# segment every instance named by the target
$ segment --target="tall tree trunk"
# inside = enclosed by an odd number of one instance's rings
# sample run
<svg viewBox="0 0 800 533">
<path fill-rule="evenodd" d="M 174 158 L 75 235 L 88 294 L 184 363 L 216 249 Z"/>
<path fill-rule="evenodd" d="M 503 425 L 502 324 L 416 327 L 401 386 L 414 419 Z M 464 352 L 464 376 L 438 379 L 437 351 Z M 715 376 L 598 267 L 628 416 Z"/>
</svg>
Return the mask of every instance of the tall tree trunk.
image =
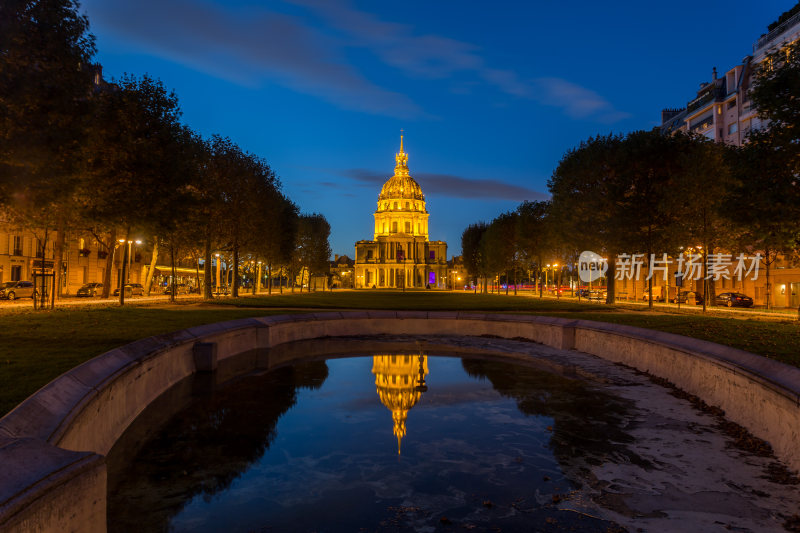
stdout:
<svg viewBox="0 0 800 533">
<path fill-rule="evenodd" d="M 607 265 L 606 275 L 607 279 L 607 287 L 606 304 L 614 304 L 616 295 L 616 281 L 615 277 L 616 267 L 616 252 L 609 252 L 609 259 Z"/>
<path fill-rule="evenodd" d="M 115 228 L 110 233 L 109 245 L 108 246 L 109 252 L 106 258 L 106 266 L 104 274 L 102 297 L 107 299 L 111 293 L 112 268 L 113 269 L 117 245 L 117 233 Z"/>
<path fill-rule="evenodd" d="M 63 278 L 64 274 L 62 266 L 63 262 L 65 242 L 66 238 L 66 230 L 65 225 L 62 220 L 57 229 L 56 238 L 54 242 L 54 259 L 53 263 L 54 281 L 53 291 L 55 300 L 60 299 L 63 294 Z"/>
<path fill-rule="evenodd" d="M 254 276 L 253 290 L 252 292 L 255 296 L 260 288 L 261 274 L 261 270 L 260 266 L 258 262 L 258 257 L 254 255 L 254 270 L 255 274 Z"/>
<path fill-rule="evenodd" d="M 119 291 L 119 302 L 120 306 L 124 306 L 125 300 L 125 289 L 127 269 L 128 257 L 130 245 L 129 246 L 130 232 L 130 226 L 126 227 L 125 242 L 122 244 L 123 248 L 123 260 Z"/>
<path fill-rule="evenodd" d="M 518 277 L 518 271 L 516 266 L 515 265 L 514 272 L 514 293 L 515 297 L 517 295 Z"/>
<path fill-rule="evenodd" d="M 272 277 L 273 275 L 272 264 L 270 261 L 268 264 L 268 295 L 271 295 L 272 293 L 273 278 Z"/>
<path fill-rule="evenodd" d="M 210 238 L 206 237 L 204 245 L 204 269 L 203 292 L 203 297 L 206 301 L 212 299 L 212 264 L 211 245 Z"/>
<path fill-rule="evenodd" d="M 766 306 L 767 310 L 771 310 L 771 279 L 770 274 L 771 266 L 770 253 L 769 249 L 766 249 L 765 252 L 766 288 Z"/>
<path fill-rule="evenodd" d="M 199 293 L 201 285 L 200 281 L 199 264 L 199 259 L 195 261 L 196 273 L 196 285 L 198 292 Z"/>
<path fill-rule="evenodd" d="M 153 250 L 151 256 L 150 264 L 147 273 L 144 286 L 144 291 L 146 296 L 150 296 L 154 273 L 157 262 L 159 247 L 159 237 L 154 235 L 153 240 Z"/>
<path fill-rule="evenodd" d="M 171 274 L 170 295 L 170 301 L 175 303 L 176 299 L 177 287 L 176 271 L 176 267 L 175 262 L 176 252 L 174 242 L 174 236 L 169 239 L 170 245 Z"/>
<path fill-rule="evenodd" d="M 238 239 L 234 239 L 233 248 L 233 269 L 232 292 L 232 296 L 237 299 L 238 295 L 239 259 L 239 248 Z"/>
</svg>

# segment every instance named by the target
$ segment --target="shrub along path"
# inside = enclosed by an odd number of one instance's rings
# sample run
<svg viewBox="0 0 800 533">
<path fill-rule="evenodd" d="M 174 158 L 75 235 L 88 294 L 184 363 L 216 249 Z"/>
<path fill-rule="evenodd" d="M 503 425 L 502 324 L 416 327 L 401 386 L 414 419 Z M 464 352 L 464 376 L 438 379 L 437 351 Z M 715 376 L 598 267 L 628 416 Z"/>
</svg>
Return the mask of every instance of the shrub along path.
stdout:
<svg viewBox="0 0 800 533">
<path fill-rule="evenodd" d="M 184 303 L 119 307 L 111 306 L 76 308 L 58 308 L 52 312 L 13 311 L 0 313 L 0 417 L 25 398 L 62 373 L 93 357 L 113 348 L 144 337 L 170 332 L 198 325 L 239 318 L 315 310 L 343 310 L 347 309 L 442 310 L 524 313 L 618 323 L 680 334 L 732 346 L 800 367 L 800 324 L 796 321 L 772 321 L 648 311 L 644 308 L 627 308 L 521 296 L 487 295 L 464 293 L 377 291 L 336 291 L 321 293 L 290 294 L 215 300 L 212 304 Z"/>
</svg>

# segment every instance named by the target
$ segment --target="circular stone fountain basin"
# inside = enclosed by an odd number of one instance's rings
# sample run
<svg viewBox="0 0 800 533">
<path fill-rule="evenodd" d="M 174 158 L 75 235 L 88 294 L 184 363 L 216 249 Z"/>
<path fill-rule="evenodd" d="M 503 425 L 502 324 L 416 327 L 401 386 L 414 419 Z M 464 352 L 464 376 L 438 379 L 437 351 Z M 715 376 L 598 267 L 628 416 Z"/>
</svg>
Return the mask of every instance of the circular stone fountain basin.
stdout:
<svg viewBox="0 0 800 533">
<path fill-rule="evenodd" d="M 486 531 L 702 531 L 731 526 L 741 531 L 780 531 L 800 501 L 796 486 L 775 482 L 776 460 L 736 448 L 721 416 L 703 410 L 643 374 L 594 357 L 512 340 L 434 336 L 381 337 L 287 343 L 265 354 L 251 351 L 223 361 L 216 373 L 195 374 L 164 393 L 135 420 L 108 455 L 108 531 L 445 531 L 449 528 Z"/>
</svg>

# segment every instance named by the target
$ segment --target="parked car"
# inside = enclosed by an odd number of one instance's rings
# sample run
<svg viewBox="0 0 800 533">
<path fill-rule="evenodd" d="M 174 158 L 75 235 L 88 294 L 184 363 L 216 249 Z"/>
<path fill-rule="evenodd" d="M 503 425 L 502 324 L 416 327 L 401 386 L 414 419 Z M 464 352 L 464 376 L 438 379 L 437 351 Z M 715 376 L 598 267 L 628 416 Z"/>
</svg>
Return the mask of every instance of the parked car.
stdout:
<svg viewBox="0 0 800 533">
<path fill-rule="evenodd" d="M 183 283 L 178 283 L 175 287 L 175 295 L 186 294 L 190 294 L 191 288 L 187 284 Z M 164 288 L 164 294 L 171 294 L 173 289 L 171 285 Z"/>
<path fill-rule="evenodd" d="M 754 302 L 752 298 L 744 294 L 732 292 L 726 292 L 716 295 L 714 300 L 714 304 L 730 307 L 752 307 Z"/>
<path fill-rule="evenodd" d="M 605 301 L 607 296 L 607 291 L 603 290 L 591 290 L 588 297 L 591 300 Z"/>
<path fill-rule="evenodd" d="M 17 298 L 30 297 L 34 298 L 39 294 L 34 289 L 33 283 L 29 281 L 12 281 L 0 284 L 0 298 L 4 299 L 13 300 Z"/>
<path fill-rule="evenodd" d="M 702 305 L 703 303 L 703 298 L 701 294 L 695 291 L 681 291 L 677 296 L 670 301 L 674 303 Z"/>
<path fill-rule="evenodd" d="M 103 283 L 92 282 L 85 284 L 78 289 L 75 296 L 82 297 L 92 297 L 101 295 L 103 291 Z"/>
<path fill-rule="evenodd" d="M 138 283 L 131 283 L 125 285 L 126 290 L 131 289 L 125 294 L 127 295 L 129 294 L 133 296 L 141 296 L 145 293 L 142 285 Z M 119 296 L 119 288 L 116 288 L 113 293 L 114 296 Z"/>
<path fill-rule="evenodd" d="M 658 302 L 665 302 L 664 291 L 664 287 L 655 285 L 653 287 L 653 301 Z M 646 288 L 643 293 L 641 299 L 645 301 L 649 301 L 650 295 L 649 288 Z"/>
</svg>

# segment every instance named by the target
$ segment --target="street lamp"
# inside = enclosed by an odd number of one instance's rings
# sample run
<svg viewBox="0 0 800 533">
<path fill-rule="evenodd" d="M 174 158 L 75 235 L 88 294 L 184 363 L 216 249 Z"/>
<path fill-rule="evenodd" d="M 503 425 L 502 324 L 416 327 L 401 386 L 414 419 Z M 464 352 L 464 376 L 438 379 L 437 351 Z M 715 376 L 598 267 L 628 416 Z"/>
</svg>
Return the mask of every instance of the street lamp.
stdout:
<svg viewBox="0 0 800 533">
<path fill-rule="evenodd" d="M 557 299 L 561 298 L 560 297 L 560 290 L 561 276 L 559 275 L 557 284 L 556 285 L 556 291 Z M 559 267 L 558 262 L 553 265 L 554 270 L 554 274 L 553 276 L 555 282 L 555 270 Z"/>
<path fill-rule="evenodd" d="M 130 272 L 132 260 L 131 247 L 134 242 L 138 245 L 143 241 L 139 240 L 132 241 L 134 240 L 119 239 L 119 243 L 123 245 L 127 242 L 128 247 L 127 248 L 127 271 L 125 279 L 120 278 L 120 285 L 126 284 L 130 283 Z M 122 290 L 122 287 L 119 288 Z"/>
<path fill-rule="evenodd" d="M 545 271 L 545 292 L 549 291 L 549 285 L 548 276 L 551 265 L 547 263 Z"/>
<path fill-rule="evenodd" d="M 216 260 L 216 286 L 217 294 L 219 294 L 221 285 L 221 268 L 220 255 L 221 254 L 217 253 L 215 254 Z"/>
</svg>

